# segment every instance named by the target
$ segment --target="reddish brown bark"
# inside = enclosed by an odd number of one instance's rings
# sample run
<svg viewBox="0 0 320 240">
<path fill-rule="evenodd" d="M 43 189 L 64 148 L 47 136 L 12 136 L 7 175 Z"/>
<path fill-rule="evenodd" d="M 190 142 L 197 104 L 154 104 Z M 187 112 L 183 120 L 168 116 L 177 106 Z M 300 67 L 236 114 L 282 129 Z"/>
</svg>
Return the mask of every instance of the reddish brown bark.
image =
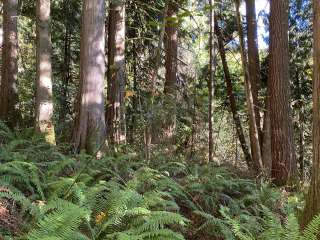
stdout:
<svg viewBox="0 0 320 240">
<path fill-rule="evenodd" d="M 289 65 L 288 31 L 289 4 L 288 0 L 271 0 L 270 4 L 270 60 L 268 94 L 270 97 L 271 145 L 272 163 L 272 169 L 271 174 L 275 183 L 280 184 L 285 184 L 288 180 L 290 176 L 294 177 L 295 167 L 295 151 L 293 143 L 293 125 L 291 116 L 290 99 Z"/>
<path fill-rule="evenodd" d="M 313 69 L 314 73 L 313 80 L 313 161 L 311 182 L 308 195 L 306 200 L 306 204 L 304 214 L 303 225 L 306 226 L 314 217 L 320 213 L 320 149 L 320 90 L 320 68 L 319 70 L 320 62 L 320 1 L 314 0 L 313 2 L 314 14 L 313 27 L 314 31 L 313 35 L 314 43 L 314 51 L 313 55 L 314 63 Z"/>
<path fill-rule="evenodd" d="M 20 117 L 18 107 L 18 98 L 17 81 L 18 67 L 17 63 L 18 47 L 17 15 L 18 0 L 7 0 L 3 2 L 3 37 L 4 35 L 2 56 L 3 66 L 7 66 L 2 68 L 2 75 L 0 93 L 0 119 L 6 122 L 11 127 L 15 127 L 17 124 Z"/>
<path fill-rule="evenodd" d="M 166 96 L 166 109 L 167 113 L 164 122 L 164 134 L 166 139 L 170 139 L 174 136 L 176 121 L 176 103 L 177 81 L 177 42 L 178 38 L 177 17 L 178 7 L 176 1 L 170 1 L 168 5 L 168 10 L 167 14 L 168 20 L 165 29 L 165 50 L 166 54 L 165 61 L 165 67 L 166 71 L 165 78 L 165 83 L 164 92 Z"/>
<path fill-rule="evenodd" d="M 105 121 L 105 113 L 104 108 L 105 104 L 104 97 L 105 58 L 105 0 L 84 0 L 82 16 L 82 20 L 80 68 L 80 89 L 77 118 L 75 126 L 74 139 L 75 149 L 78 150 L 85 149 L 87 152 L 92 154 L 97 152 L 104 145 L 106 132 Z"/>
</svg>

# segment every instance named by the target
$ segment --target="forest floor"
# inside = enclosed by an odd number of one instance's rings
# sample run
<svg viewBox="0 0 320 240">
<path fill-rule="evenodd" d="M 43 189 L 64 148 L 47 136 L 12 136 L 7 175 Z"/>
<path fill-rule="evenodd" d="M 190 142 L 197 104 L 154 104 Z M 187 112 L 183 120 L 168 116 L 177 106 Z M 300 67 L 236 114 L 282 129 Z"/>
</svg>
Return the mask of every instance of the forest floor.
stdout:
<svg viewBox="0 0 320 240">
<path fill-rule="evenodd" d="M 200 239 L 267 239 L 260 236 L 270 236 L 270 229 L 275 227 L 284 234 L 288 220 L 297 222 L 295 213 L 303 208 L 302 194 L 288 192 L 283 189 L 274 188 L 267 183 L 256 183 L 255 179 L 239 176 L 238 170 L 213 164 L 201 165 L 188 163 L 183 156 L 169 156 L 161 153 L 154 155 L 149 162 L 132 152 L 112 152 L 98 160 L 85 154 L 75 155 L 66 154 L 64 149 L 58 146 L 50 146 L 27 131 L 23 133 L 14 133 L 3 126 L 0 130 L 0 220 L 0 236 L 4 239 L 57 240 L 104 239 Z"/>
</svg>

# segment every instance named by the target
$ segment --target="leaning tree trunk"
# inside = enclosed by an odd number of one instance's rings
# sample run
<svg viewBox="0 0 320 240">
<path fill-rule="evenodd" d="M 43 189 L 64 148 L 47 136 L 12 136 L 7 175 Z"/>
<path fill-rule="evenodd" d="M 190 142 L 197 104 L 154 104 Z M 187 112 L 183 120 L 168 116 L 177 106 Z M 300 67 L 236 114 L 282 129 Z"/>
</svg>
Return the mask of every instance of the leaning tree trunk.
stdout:
<svg viewBox="0 0 320 240">
<path fill-rule="evenodd" d="M 209 97 L 209 110 L 208 108 L 209 114 L 209 142 L 208 140 L 209 148 L 209 154 L 208 161 L 211 162 L 213 161 L 214 153 L 214 131 L 213 127 L 214 123 L 214 88 L 215 66 L 215 51 L 214 30 L 214 0 L 209 0 L 210 9 L 209 20 L 210 33 L 209 42 L 209 53 L 210 57 L 209 64 L 209 71 L 210 71 L 208 83 Z"/>
<path fill-rule="evenodd" d="M 291 176 L 294 177 L 295 171 L 295 152 L 293 140 L 293 125 L 291 116 L 290 101 L 289 61 L 288 32 L 289 4 L 289 0 L 271 0 L 270 4 L 270 59 L 268 93 L 270 100 L 270 112 L 271 134 L 271 144 L 272 166 L 271 176 L 276 184 L 285 184 Z"/>
<path fill-rule="evenodd" d="M 36 93 L 36 131 L 45 135 L 46 141 L 51 144 L 55 144 L 55 135 L 53 121 L 52 119 L 53 115 L 52 76 L 51 57 L 51 49 L 50 18 L 50 0 L 37 0 L 37 70 Z"/>
<path fill-rule="evenodd" d="M 306 226 L 314 217 L 320 213 L 320 127 L 319 129 L 320 123 L 320 64 L 320 1 L 315 0 L 313 1 L 314 13 L 313 27 L 314 31 L 313 35 L 314 43 L 314 51 L 313 55 L 314 61 L 313 72 L 314 70 L 313 83 L 313 161 L 311 182 L 308 195 L 306 200 L 306 204 L 303 216 L 303 225 Z"/>
<path fill-rule="evenodd" d="M 245 160 L 249 169 L 253 169 L 253 165 L 252 160 L 247 143 L 245 137 L 243 129 L 239 115 L 235 97 L 233 91 L 232 81 L 226 58 L 226 55 L 224 47 L 224 43 L 223 39 L 222 34 L 217 24 L 217 21 L 215 21 L 215 30 L 218 40 L 218 47 L 222 63 L 223 70 L 227 88 L 227 94 L 229 99 L 231 112 L 232 112 L 233 120 L 236 128 L 236 132 L 243 152 Z"/>
<path fill-rule="evenodd" d="M 255 5 L 255 0 L 246 0 L 246 10 L 247 28 L 248 50 L 248 70 L 250 78 L 249 79 L 251 83 L 252 92 L 254 109 L 255 109 L 256 123 L 258 130 L 260 146 L 261 148 L 262 142 L 262 133 L 260 121 L 260 104 L 258 99 L 258 95 L 260 84 L 260 68 L 259 53 L 258 46 L 257 25 Z"/>
<path fill-rule="evenodd" d="M 85 149 L 89 153 L 93 154 L 98 152 L 105 143 L 106 128 L 105 124 L 104 97 L 105 58 L 105 0 L 84 0 L 83 4 L 82 21 L 80 64 L 80 86 L 79 103 L 77 117 L 75 125 L 74 138 L 75 150 Z"/>
<path fill-rule="evenodd" d="M 3 2 L 3 34 L 4 38 L 3 42 L 2 61 L 2 66 L 7 66 L 2 68 L 2 73 L 0 93 L 0 119 L 6 122 L 12 128 L 16 126 L 20 117 L 18 107 L 18 98 L 17 81 L 18 67 L 17 63 L 18 47 L 17 15 L 18 0 L 7 0 Z"/>
<path fill-rule="evenodd" d="M 245 45 L 243 30 L 240 12 L 240 1 L 236 0 L 236 16 L 239 35 L 240 45 L 241 57 L 242 63 L 245 82 L 246 91 L 247 105 L 249 116 L 249 128 L 250 140 L 252 160 L 255 165 L 255 170 L 260 173 L 263 169 L 260 144 L 259 138 L 259 134 L 257 122 L 256 113 L 254 105 L 254 100 L 253 93 L 254 91 L 252 85 L 251 77 L 248 69 L 247 56 Z"/>
<path fill-rule="evenodd" d="M 110 4 L 109 24 L 108 29 L 109 36 L 108 41 L 108 91 L 107 95 L 108 100 L 107 113 L 107 125 L 110 135 L 111 142 L 117 144 L 126 142 L 125 106 L 124 100 L 126 79 L 125 54 L 125 5 L 124 1 L 112 0 Z"/>
<path fill-rule="evenodd" d="M 165 78 L 165 84 L 164 91 L 166 99 L 165 98 L 166 105 L 165 109 L 166 113 L 166 116 L 164 120 L 164 136 L 165 140 L 171 141 L 173 137 L 175 131 L 176 123 L 176 105 L 177 83 L 177 47 L 178 34 L 177 23 L 177 17 L 178 7 L 177 2 L 170 0 L 168 6 L 167 19 L 167 23 L 165 29 L 165 51 L 166 55 L 165 60 L 165 67 L 166 71 Z"/>
</svg>

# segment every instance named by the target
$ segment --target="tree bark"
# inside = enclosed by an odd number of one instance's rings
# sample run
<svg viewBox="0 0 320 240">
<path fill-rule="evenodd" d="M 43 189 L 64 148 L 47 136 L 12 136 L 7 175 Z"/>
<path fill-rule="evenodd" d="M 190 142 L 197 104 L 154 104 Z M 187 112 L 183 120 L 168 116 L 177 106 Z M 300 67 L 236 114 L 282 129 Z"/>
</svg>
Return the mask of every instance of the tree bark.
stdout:
<svg viewBox="0 0 320 240">
<path fill-rule="evenodd" d="M 252 92 L 254 109 L 255 109 L 256 122 L 258 130 L 260 146 L 262 145 L 262 131 L 260 121 L 260 105 L 258 97 L 258 94 L 260 86 L 260 65 L 258 45 L 257 27 L 257 23 L 255 5 L 255 0 L 246 0 L 246 10 L 247 28 L 248 50 L 248 65 L 249 79 L 251 83 Z"/>
<path fill-rule="evenodd" d="M 16 127 L 20 118 L 18 107 L 18 96 L 17 81 L 18 67 L 17 63 L 18 47 L 17 14 L 18 0 L 7 0 L 3 2 L 3 34 L 4 38 L 3 45 L 2 60 L 3 66 L 7 66 L 2 68 L 2 74 L 0 94 L 0 119 L 4 121 L 11 127 Z"/>
<path fill-rule="evenodd" d="M 268 96 L 267 97 L 265 101 L 265 110 L 263 122 L 264 123 L 263 125 L 262 152 L 262 157 L 263 165 L 266 176 L 269 176 L 270 178 L 272 165 L 271 150 L 271 138 L 270 127 L 271 129 L 270 122 L 270 100 Z"/>
<path fill-rule="evenodd" d="M 74 138 L 75 149 L 76 151 L 84 149 L 91 154 L 97 153 L 105 143 L 106 129 L 105 123 L 104 98 L 105 57 L 105 0 L 84 0 L 83 5 L 82 20 L 80 64 L 80 86 L 79 103 L 77 117 L 75 125 Z"/>
<path fill-rule="evenodd" d="M 176 123 L 176 105 L 177 83 L 177 43 L 178 37 L 177 18 L 178 6 L 176 2 L 170 0 L 168 6 L 167 19 L 167 23 L 165 27 L 165 50 L 166 54 L 165 61 L 165 70 L 166 68 L 164 93 L 166 97 L 165 102 L 166 102 L 166 106 L 165 110 L 167 111 L 166 116 L 164 120 L 164 136 L 166 140 L 172 140 L 175 131 Z"/>
<path fill-rule="evenodd" d="M 289 61 L 288 34 L 289 0 L 271 0 L 270 11 L 270 55 L 269 80 L 268 93 L 270 97 L 270 110 L 271 132 L 271 142 L 272 168 L 271 175 L 275 183 L 281 185 L 286 183 L 292 175 L 294 178 L 295 168 L 295 152 L 293 140 L 293 125 L 291 116 L 290 99 Z"/>
<path fill-rule="evenodd" d="M 208 83 L 209 99 L 209 110 L 208 108 L 209 114 L 209 142 L 208 140 L 209 148 L 209 152 L 208 161 L 211 162 L 213 161 L 214 153 L 214 131 L 213 127 L 214 123 L 214 86 L 215 78 L 214 80 L 215 74 L 215 63 L 216 65 L 215 58 L 215 51 L 214 30 L 214 0 L 209 0 L 210 9 L 209 20 L 210 33 L 209 42 L 209 53 L 210 57 L 209 64 L 209 73 L 210 71 Z"/>
<path fill-rule="evenodd" d="M 222 34 L 218 26 L 216 20 L 215 23 L 215 30 L 218 40 L 218 47 L 222 63 L 223 70 L 226 83 L 227 90 L 227 94 L 229 99 L 231 112 L 232 112 L 233 120 L 235 124 L 236 130 L 237 135 L 244 155 L 245 160 L 249 169 L 253 169 L 253 165 L 252 160 L 247 143 L 245 137 L 240 118 L 238 112 L 235 96 L 234 97 L 232 82 L 228 66 L 226 58 L 226 56 Z"/>
<path fill-rule="evenodd" d="M 319 70 L 320 62 L 320 3 L 318 0 L 314 0 L 313 3 L 314 12 L 313 29 L 314 49 L 313 56 L 314 62 L 313 69 L 314 73 L 313 78 L 313 162 L 312 171 L 311 182 L 308 195 L 306 200 L 306 204 L 303 216 L 304 216 L 303 225 L 306 226 L 316 215 L 320 213 L 320 148 L 320 89 L 320 68 Z"/>
<path fill-rule="evenodd" d="M 249 117 L 249 131 L 250 137 L 251 153 L 253 162 L 255 166 L 255 171 L 259 172 L 263 171 L 263 167 L 261 153 L 260 143 L 259 138 L 259 134 L 255 109 L 254 104 L 253 90 L 251 78 L 248 68 L 247 55 L 245 45 L 243 30 L 240 12 L 240 1 L 236 0 L 236 16 L 239 35 L 240 47 L 241 57 L 244 77 L 245 83 L 246 93 L 247 105 Z"/>
<path fill-rule="evenodd" d="M 50 0 L 37 0 L 37 70 L 36 93 L 36 118 L 35 123 L 36 127 L 36 131 L 44 135 L 47 142 L 51 144 L 55 144 L 55 136 L 53 120 L 53 112 L 52 79 L 51 53 L 52 47 L 51 41 L 50 24 Z"/>
<path fill-rule="evenodd" d="M 110 135 L 111 142 L 116 144 L 125 143 L 126 141 L 125 107 L 124 99 L 125 91 L 126 77 L 125 54 L 125 3 L 123 0 L 119 1 L 112 0 L 110 4 L 108 34 L 109 32 L 108 45 L 108 90 L 107 125 Z"/>
</svg>

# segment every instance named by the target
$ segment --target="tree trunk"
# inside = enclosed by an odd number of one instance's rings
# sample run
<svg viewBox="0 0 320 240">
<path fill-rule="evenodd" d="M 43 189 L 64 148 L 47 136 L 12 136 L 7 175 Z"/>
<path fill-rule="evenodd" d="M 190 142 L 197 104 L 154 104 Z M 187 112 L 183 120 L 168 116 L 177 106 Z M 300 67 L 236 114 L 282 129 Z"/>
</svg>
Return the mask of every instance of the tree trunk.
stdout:
<svg viewBox="0 0 320 240">
<path fill-rule="evenodd" d="M 253 99 L 253 103 L 255 110 L 256 122 L 258 130 L 260 146 L 262 145 L 262 131 L 260 121 L 260 105 L 258 95 L 260 84 L 260 65 L 258 45 L 257 29 L 257 25 L 255 5 L 255 0 L 246 0 L 246 10 L 247 28 L 248 50 L 248 70 L 250 78 L 249 79 L 251 83 L 252 93 Z"/>
<path fill-rule="evenodd" d="M 17 17 L 18 0 L 7 0 L 3 2 L 3 34 L 4 38 L 3 45 L 2 60 L 3 66 L 7 66 L 2 68 L 2 74 L 0 94 L 0 119 L 6 122 L 12 128 L 16 126 L 20 117 L 18 107 L 18 96 L 17 81 L 18 67 L 17 63 L 18 47 Z"/>
<path fill-rule="evenodd" d="M 116 144 L 125 143 L 126 141 L 125 107 L 124 99 L 125 91 L 126 77 L 125 54 L 125 5 L 124 1 L 118 1 L 112 0 L 110 4 L 109 25 L 108 34 L 109 32 L 108 45 L 108 91 L 107 124 L 110 135 L 111 142 Z"/>
<path fill-rule="evenodd" d="M 270 110 L 271 132 L 271 141 L 272 169 L 271 174 L 273 179 L 276 184 L 285 184 L 291 176 L 294 177 L 295 169 L 295 151 L 293 143 L 293 125 L 291 116 L 290 101 L 289 61 L 288 36 L 289 0 L 271 0 L 270 11 L 270 60 L 268 94 L 270 97 Z"/>
<path fill-rule="evenodd" d="M 177 42 L 178 38 L 177 19 L 178 6 L 176 2 L 170 0 L 168 5 L 167 22 L 165 29 L 165 50 L 166 54 L 165 61 L 165 67 L 166 71 L 165 78 L 165 83 L 164 92 L 166 97 L 165 102 L 166 102 L 166 106 L 165 110 L 167 111 L 166 116 L 164 120 L 164 134 L 165 140 L 172 140 L 175 131 L 176 123 L 176 105 L 177 83 Z"/>
<path fill-rule="evenodd" d="M 304 216 L 303 225 L 306 226 L 316 215 L 320 213 L 320 149 L 320 90 L 320 68 L 319 70 L 320 62 L 320 2 L 317 0 L 313 0 L 314 16 L 313 25 L 314 51 L 313 56 L 314 60 L 314 64 L 313 69 L 314 73 L 313 80 L 313 161 L 311 182 L 308 195 L 306 200 L 306 204 L 303 216 Z"/>
<path fill-rule="evenodd" d="M 223 70 L 227 88 L 227 92 L 230 104 L 230 106 L 233 118 L 235 124 L 236 130 L 237 135 L 243 152 L 245 160 L 249 169 L 253 169 L 253 165 L 252 160 L 242 127 L 240 118 L 238 112 L 235 96 L 234 97 L 232 82 L 227 62 L 226 57 L 226 55 L 224 47 L 224 43 L 222 35 L 216 21 L 215 22 L 215 29 L 218 40 L 218 47 L 222 63 Z"/>
<path fill-rule="evenodd" d="M 146 120 L 145 133 L 145 150 L 151 151 L 151 143 L 159 143 L 159 131 L 161 131 L 161 125 L 159 129 L 158 123 L 153 119 L 154 103 L 154 98 L 156 94 L 156 82 L 157 84 L 159 70 L 161 66 L 161 59 L 162 55 L 161 53 L 164 40 L 167 22 L 168 6 L 169 1 L 165 1 L 165 6 L 163 10 L 163 19 L 161 28 L 159 32 L 158 46 L 155 50 L 154 55 L 154 59 L 153 64 L 154 68 L 152 70 L 149 86 L 147 103 L 147 110 L 149 113 Z M 150 153 L 146 152 L 145 156 L 150 156 Z"/>
<path fill-rule="evenodd" d="M 270 119 L 270 100 L 268 96 L 267 97 L 265 101 L 265 107 L 266 109 L 264 114 L 263 125 L 262 152 L 262 158 L 264 169 L 266 176 L 270 176 L 271 174 L 272 163 L 271 152 L 271 146 Z"/>
<path fill-rule="evenodd" d="M 69 84 L 71 80 L 71 42 L 72 28 L 70 25 L 69 15 L 70 13 L 70 5 L 69 0 L 64 0 L 64 8 L 66 16 L 65 23 L 64 47 L 64 57 L 62 69 L 63 69 L 63 83 L 61 95 L 61 102 L 59 118 L 59 122 L 63 124 L 65 122 L 67 114 L 69 113 L 68 99 L 69 91 Z"/>
<path fill-rule="evenodd" d="M 0 27 L 0 56 L 2 56 L 3 48 L 3 22 Z M 1 57 L 0 62 L 0 73 L 2 72 L 3 61 Z M 1 85 L 1 80 L 2 78 L 1 73 L 0 75 L 0 87 Z M 0 102 L 1 100 L 1 95 L 0 97 Z M 1 15 L 2 13 L 2 12 L 0 13 Z M 1 101 L 0 104 L 1 106 Z"/>
<path fill-rule="evenodd" d="M 209 0 L 210 7 L 209 22 L 210 29 L 209 46 L 209 53 L 210 57 L 209 64 L 209 71 L 210 71 L 208 84 L 209 98 L 209 117 L 209 142 L 208 140 L 209 148 L 209 154 L 208 161 L 211 162 L 213 161 L 214 153 L 214 131 L 213 127 L 214 121 L 214 84 L 215 78 L 214 80 L 215 74 L 215 51 L 214 30 L 214 0 Z"/>
<path fill-rule="evenodd" d="M 91 154 L 97 153 L 105 143 L 106 129 L 105 123 L 104 98 L 105 57 L 105 0 L 84 0 L 83 6 L 82 19 L 80 66 L 80 86 L 79 103 L 74 135 L 74 142 L 76 151 L 84 149 Z"/>
<path fill-rule="evenodd" d="M 44 135 L 47 142 L 51 144 L 55 144 L 55 136 L 53 120 L 52 121 L 53 113 L 52 78 L 51 55 L 51 51 L 52 47 L 51 45 L 50 22 L 50 0 L 37 0 L 37 70 L 36 93 L 36 131 Z"/>
<path fill-rule="evenodd" d="M 254 91 L 252 85 L 251 77 L 248 69 L 247 56 L 245 45 L 243 30 L 240 12 L 239 7 L 240 9 L 240 1 L 236 0 L 236 16 L 239 35 L 240 47 L 241 57 L 242 61 L 243 71 L 245 81 L 246 93 L 247 105 L 249 116 L 249 129 L 250 137 L 251 153 L 253 162 L 255 166 L 255 170 L 260 173 L 263 169 L 260 144 L 259 137 L 259 133 L 257 123 L 256 113 L 254 105 Z"/>
</svg>

